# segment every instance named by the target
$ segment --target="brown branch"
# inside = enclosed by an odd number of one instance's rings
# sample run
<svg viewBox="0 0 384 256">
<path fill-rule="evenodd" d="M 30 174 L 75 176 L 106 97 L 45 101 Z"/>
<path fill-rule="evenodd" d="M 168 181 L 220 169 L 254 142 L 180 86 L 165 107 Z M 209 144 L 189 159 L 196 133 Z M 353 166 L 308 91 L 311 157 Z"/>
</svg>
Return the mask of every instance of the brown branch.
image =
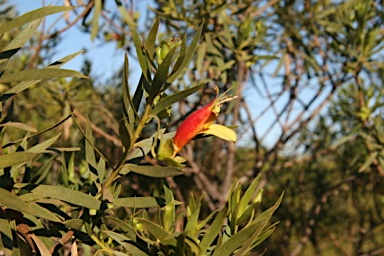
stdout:
<svg viewBox="0 0 384 256">
<path fill-rule="evenodd" d="M 72 238 L 74 234 L 74 229 L 73 231 L 72 229 L 68 231 L 62 239 L 60 239 L 58 243 L 51 248 L 49 250 L 51 254 L 55 253 L 56 252 L 60 249 Z"/>
</svg>

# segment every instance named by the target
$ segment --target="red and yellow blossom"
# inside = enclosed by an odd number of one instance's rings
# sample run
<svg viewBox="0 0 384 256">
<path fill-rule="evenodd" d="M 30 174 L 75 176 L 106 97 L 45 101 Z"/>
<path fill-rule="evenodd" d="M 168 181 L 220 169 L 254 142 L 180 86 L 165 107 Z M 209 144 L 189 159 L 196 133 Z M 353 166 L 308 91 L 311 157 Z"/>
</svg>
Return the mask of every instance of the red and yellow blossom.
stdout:
<svg viewBox="0 0 384 256">
<path fill-rule="evenodd" d="M 212 135 L 228 140 L 235 142 L 237 137 L 235 132 L 229 128 L 225 126 L 217 124 L 213 124 L 216 120 L 220 111 L 220 109 L 223 103 L 228 102 L 232 100 L 237 97 L 232 97 L 224 94 L 217 97 L 219 90 L 217 86 L 215 86 L 216 96 L 209 104 L 197 110 L 188 116 L 183 122 L 178 129 L 173 139 L 173 144 L 174 150 L 173 157 L 191 140 L 198 134 L 208 134 Z"/>
</svg>

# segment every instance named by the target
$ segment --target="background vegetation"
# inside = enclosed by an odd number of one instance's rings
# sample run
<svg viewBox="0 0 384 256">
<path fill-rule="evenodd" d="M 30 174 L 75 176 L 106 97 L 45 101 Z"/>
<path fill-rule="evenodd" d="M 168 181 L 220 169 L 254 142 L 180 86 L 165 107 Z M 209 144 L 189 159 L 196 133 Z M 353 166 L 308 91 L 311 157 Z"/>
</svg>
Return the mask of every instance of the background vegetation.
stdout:
<svg viewBox="0 0 384 256">
<path fill-rule="evenodd" d="M 212 219 L 225 220 L 219 213 L 207 223 L 202 220 L 218 209 L 229 218 L 229 231 L 224 229 L 212 243 L 219 251 L 221 241 L 233 236 L 248 249 L 233 248 L 234 255 L 242 255 L 252 248 L 252 254 L 276 255 L 377 255 L 384 253 L 384 213 L 383 60 L 383 2 L 378 0 L 318 1 L 275 0 L 269 1 L 155 1 L 144 21 L 138 19 L 133 1 L 111 1 L 113 8 L 107 8 L 107 1 L 98 0 L 82 1 L 62 1 L 62 6 L 77 5 L 74 10 L 62 8 L 70 14 L 65 26 L 54 32 L 29 21 L 12 28 L 4 26 L 15 18 L 15 10 L 2 1 L 2 21 L 0 97 L 2 104 L 2 157 L 22 150 L 33 155 L 23 166 L 5 167 L 0 180 L 0 187 L 17 195 L 30 205 L 37 205 L 53 215 L 39 216 L 2 202 L 2 216 L 0 226 L 9 227 L 1 230 L 4 251 L 8 256 L 15 251 L 16 230 L 20 223 L 17 214 L 10 217 L 9 208 L 22 212 L 35 236 L 32 243 L 23 242 L 43 255 L 44 248 L 51 249 L 50 254 L 64 255 L 78 246 L 81 256 L 113 251 L 117 255 L 137 255 L 124 239 L 130 237 L 148 255 L 180 253 L 180 248 L 188 255 L 215 255 L 215 249 L 204 251 L 196 249 L 206 233 L 200 229 L 213 225 Z M 157 72 L 156 68 L 179 42 L 185 43 L 187 53 L 196 44 L 190 60 L 170 83 L 169 67 L 153 102 L 145 94 L 140 104 L 134 104 L 140 117 L 144 115 L 146 105 L 158 102 L 178 92 L 192 88 L 196 93 L 189 97 L 179 97 L 177 102 L 158 113 L 162 127 L 173 133 L 188 114 L 209 102 L 214 93 L 212 85 L 217 84 L 223 92 L 230 87 L 237 99 L 223 106 L 218 122 L 227 125 L 241 125 L 236 130 L 239 140 L 237 145 L 214 137 L 191 141 L 179 154 L 187 160 L 181 176 L 170 175 L 170 171 L 161 179 L 125 171 L 103 199 L 115 202 L 114 217 L 104 218 L 110 211 L 101 205 L 95 213 L 86 204 L 75 207 L 78 202 L 54 196 L 52 191 L 41 189 L 42 185 L 68 188 L 96 197 L 104 180 L 132 145 L 126 146 L 120 120 L 127 120 L 133 107 L 125 101 L 128 93 L 134 95 L 136 88 L 144 88 L 150 95 L 145 79 L 149 82 Z M 91 75 L 92 63 L 86 61 L 81 73 L 55 73 L 58 79 L 33 81 L 29 73 L 21 80 L 12 80 L 12 74 L 33 69 L 43 69 L 52 63 L 57 67 L 76 55 L 58 62 L 48 61 L 64 35 L 80 27 L 90 37 L 125 48 L 129 59 L 137 59 L 143 72 L 139 85 L 127 85 L 128 63 L 106 84 L 83 77 Z M 252 212 L 248 217 L 257 221 L 263 211 L 277 202 L 282 191 L 285 195 L 270 224 L 279 221 L 276 229 L 264 243 L 257 245 L 275 228 L 264 225 L 273 212 L 267 209 L 260 234 L 251 223 L 241 223 L 235 204 L 247 205 Z M 137 211 L 137 201 L 116 204 L 117 198 L 131 198 L 135 196 L 165 198 L 163 203 L 143 203 L 146 210 Z M 6 48 L 23 31 L 22 26 L 27 22 L 37 32 L 22 44 Z M 259 205 L 258 197 L 241 204 L 240 193 L 251 184 L 249 193 L 258 190 L 264 201 Z M 178 237 L 175 242 L 164 241 L 163 233 L 149 234 L 155 219 L 162 229 Z M 148 138 L 156 133 L 157 121 L 152 120 L 142 131 L 136 141 Z M 143 156 L 140 163 L 158 167 L 165 165 L 150 153 Z M 250 245 L 233 235 L 251 226 Z M 160 25 L 156 40 L 151 39 L 150 32 L 158 16 Z M 183 55 L 183 48 L 179 45 L 171 66 L 175 70 L 177 56 Z M 34 152 L 28 152 L 34 144 L 40 145 L 55 138 Z M 41 184 L 39 189 L 23 187 L 24 183 Z M 184 209 L 188 211 L 186 218 L 175 219 Z M 243 188 L 231 186 L 236 179 L 243 184 Z M 135 42 L 135 27 L 143 40 Z M 27 43 L 15 56 L 10 50 L 19 48 Z M 191 225 L 197 228 L 191 233 L 185 233 Z M 10 125 L 9 120 L 29 126 Z M 260 179 L 258 184 L 252 182 L 258 174 Z M 63 245 L 51 238 L 62 239 Z M 156 207 L 162 210 L 157 218 Z M 25 89 L 19 93 L 14 86 Z M 100 152 L 94 153 L 93 143 Z M 79 128 L 87 133 L 88 141 Z M 100 154 L 108 160 L 107 166 Z M 169 205 L 174 211 L 166 212 Z"/>
</svg>

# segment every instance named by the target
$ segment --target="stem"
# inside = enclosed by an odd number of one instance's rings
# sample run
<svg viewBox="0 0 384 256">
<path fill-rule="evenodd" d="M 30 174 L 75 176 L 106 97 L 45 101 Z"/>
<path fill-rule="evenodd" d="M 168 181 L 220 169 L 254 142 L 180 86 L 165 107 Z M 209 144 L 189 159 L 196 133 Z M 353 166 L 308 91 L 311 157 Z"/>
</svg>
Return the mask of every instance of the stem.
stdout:
<svg viewBox="0 0 384 256">
<path fill-rule="evenodd" d="M 109 188 L 115 179 L 118 175 L 124 164 L 125 160 L 132 149 L 143 129 L 149 116 L 149 112 L 151 108 L 151 104 L 147 104 L 143 116 L 141 119 L 139 124 L 133 135 L 131 140 L 131 144 L 130 148 L 125 150 L 117 166 L 116 166 L 111 174 L 105 182 L 103 183 L 101 192 L 105 190 L 103 189 Z"/>
<path fill-rule="evenodd" d="M 100 246 L 100 248 L 103 248 L 101 249 L 109 254 L 113 254 L 111 250 L 105 246 L 104 245 L 93 233 L 90 237 L 96 244 Z"/>
</svg>

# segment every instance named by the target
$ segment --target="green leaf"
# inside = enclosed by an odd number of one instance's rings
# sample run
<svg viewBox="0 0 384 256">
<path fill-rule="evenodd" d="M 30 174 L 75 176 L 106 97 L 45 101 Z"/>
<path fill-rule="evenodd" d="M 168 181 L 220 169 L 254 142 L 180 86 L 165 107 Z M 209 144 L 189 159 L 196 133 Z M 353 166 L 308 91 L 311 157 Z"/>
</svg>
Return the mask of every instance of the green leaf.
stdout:
<svg viewBox="0 0 384 256">
<path fill-rule="evenodd" d="M 101 0 L 95 0 L 94 5 L 94 11 L 92 24 L 91 37 L 91 41 L 92 41 L 96 38 L 99 28 L 99 15 L 100 17 L 101 9 L 102 5 Z"/>
<path fill-rule="evenodd" d="M 31 80 L 38 80 L 56 78 L 67 77 L 71 77 L 88 78 L 88 77 L 76 71 L 71 70 L 61 69 L 44 68 L 42 69 L 33 69 L 25 70 L 14 73 L 12 73 L 7 75 L 3 75 L 0 79 L 0 83 L 6 83 L 18 81 Z"/>
<path fill-rule="evenodd" d="M 11 250 L 12 248 L 12 231 L 10 223 L 7 219 L 3 218 L 0 218 L 0 226 L 1 240 L 0 242 L 2 249 L 6 256 L 9 255 L 10 255 L 11 251 L 8 255 L 7 253 L 7 250 Z"/>
<path fill-rule="evenodd" d="M 134 111 L 132 112 L 134 113 L 136 118 L 140 119 L 134 104 L 131 98 L 129 89 L 128 80 L 129 64 L 127 55 L 125 53 L 124 63 L 123 76 L 122 87 L 122 91 L 123 103 L 126 117 L 129 117 L 130 111 Z M 130 120 L 129 124 L 133 125 L 134 119 L 133 120 L 129 119 Z M 130 133 L 132 133 L 132 129 L 129 129 Z"/>
<path fill-rule="evenodd" d="M 257 227 L 261 225 L 259 223 L 255 223 L 255 224 L 249 226 L 243 229 L 234 235 L 232 236 L 226 241 L 218 248 L 217 248 L 212 256 L 228 256 L 232 254 L 235 250 L 243 246 L 243 245 L 247 240 L 250 237 L 254 234 L 257 228 Z"/>
<path fill-rule="evenodd" d="M 155 44 L 158 30 L 160 19 L 160 17 L 158 16 L 155 21 L 148 35 L 147 40 L 145 44 L 146 48 L 148 51 L 151 57 L 152 57 L 155 49 Z"/>
<path fill-rule="evenodd" d="M 46 16 L 60 12 L 73 10 L 76 7 L 60 6 L 48 6 L 46 7 L 40 8 L 30 12 L 24 14 L 11 20 L 11 21 L 6 23 L 2 23 L 2 25 L 0 28 L 0 34 L 1 34 L 10 30 L 17 27 L 20 27 L 25 24 L 34 20 L 42 18 Z"/>
<path fill-rule="evenodd" d="M 4 127 L 4 126 L 8 127 L 12 127 L 26 131 L 33 132 L 38 132 L 38 130 L 33 127 L 29 126 L 29 125 L 17 122 L 7 122 L 9 123 L 1 124 L 0 123 L 0 127 Z"/>
<path fill-rule="evenodd" d="M 200 243 L 201 253 L 200 255 L 205 255 L 206 250 L 207 250 L 214 240 L 215 240 L 222 228 L 225 220 L 228 213 L 228 206 L 226 205 L 218 214 L 208 230 L 208 231 L 204 236 Z"/>
<path fill-rule="evenodd" d="M 138 59 L 140 65 L 142 70 L 142 72 L 147 81 L 149 82 L 151 81 L 150 72 L 147 62 L 146 57 L 143 51 L 142 46 L 141 40 L 139 35 L 134 25 L 130 20 L 126 19 L 126 21 L 130 29 L 132 38 L 133 41 L 135 46 Z M 125 12 L 126 12 L 124 8 L 123 8 Z M 120 11 L 120 6 L 119 9 Z"/>
<path fill-rule="evenodd" d="M 123 118 L 119 123 L 119 135 L 122 143 L 126 150 L 129 150 L 131 147 L 131 135 L 129 130 L 128 129 L 130 128 L 128 128 L 130 124 L 128 122 L 126 118 Z"/>
<path fill-rule="evenodd" d="M 140 80 L 136 89 L 132 100 L 135 111 L 138 112 L 142 98 L 143 94 L 143 80 L 145 79 L 143 75 L 142 74 Z"/>
<path fill-rule="evenodd" d="M 201 251 L 201 250 L 198 244 L 194 239 L 189 236 L 187 236 L 185 240 L 186 243 L 189 247 L 193 254 L 194 255 L 199 255 Z"/>
<path fill-rule="evenodd" d="M 101 184 L 104 180 L 105 174 L 106 163 L 104 159 L 100 157 L 99 162 L 97 166 L 98 177 L 100 181 Z"/>
<path fill-rule="evenodd" d="M 378 151 L 372 153 L 371 154 L 366 160 L 363 165 L 359 168 L 358 172 L 360 173 L 366 171 L 367 168 L 370 167 L 373 162 L 377 157 L 379 153 Z"/>
<path fill-rule="evenodd" d="M 160 65 L 155 75 L 150 91 L 150 100 L 154 99 L 154 98 L 160 91 L 162 86 L 166 83 L 168 76 L 169 68 L 172 63 L 173 57 L 177 48 L 175 45 L 168 53 Z"/>
<path fill-rule="evenodd" d="M 68 227 L 72 229 L 80 230 L 82 227 L 84 223 L 85 222 L 81 219 L 69 219 L 71 220 L 64 221 L 63 224 Z"/>
<path fill-rule="evenodd" d="M 54 137 L 36 145 L 28 149 L 27 152 L 37 153 L 41 153 L 42 152 L 49 147 L 58 139 L 61 134 L 60 132 L 59 134 Z"/>
<path fill-rule="evenodd" d="M 46 198 L 45 197 L 45 196 L 40 194 L 34 193 L 29 193 L 21 195 L 18 197 L 24 201 L 28 202 L 29 201 L 34 201 L 42 199 Z"/>
<path fill-rule="evenodd" d="M 113 255 L 118 256 L 130 256 L 133 254 L 126 254 L 122 252 L 118 251 L 114 251 L 113 249 L 112 253 L 113 251 Z"/>
<path fill-rule="evenodd" d="M 171 231 L 174 229 L 175 217 L 176 217 L 175 210 L 175 202 L 174 197 L 172 192 L 168 186 L 164 185 L 164 189 L 166 200 L 166 206 L 163 207 L 164 212 L 163 213 L 163 226 L 165 230 L 173 232 Z"/>
<path fill-rule="evenodd" d="M 14 86 L 10 89 L 0 96 L 0 101 L 4 101 L 16 94 L 26 89 L 40 81 L 41 80 L 32 80 L 30 81 L 23 81 Z M 85 52 L 84 50 L 69 55 L 65 57 L 50 64 L 47 68 L 59 68 L 66 63 L 81 53 Z"/>
<path fill-rule="evenodd" d="M 66 56 L 48 65 L 47 68 L 59 68 L 65 64 L 69 61 L 76 57 L 78 55 L 86 51 L 84 50 L 71 54 Z"/>
<path fill-rule="evenodd" d="M 192 213 L 192 214 L 188 219 L 188 221 L 185 228 L 185 231 L 187 231 L 189 236 L 192 237 L 193 237 L 196 235 L 197 231 L 198 218 L 200 213 L 201 204 L 199 203 Z"/>
<path fill-rule="evenodd" d="M 30 152 L 14 152 L 16 153 L 11 153 L 3 155 L 0 155 L 0 169 L 7 168 L 5 167 L 10 167 L 21 164 L 28 161 L 32 159 L 38 155 L 38 153 Z"/>
<path fill-rule="evenodd" d="M 0 96 L 0 101 L 3 102 L 14 95 L 28 88 L 34 84 L 35 84 L 41 80 L 33 80 L 31 81 L 23 81 L 14 86 L 10 89 Z"/>
<path fill-rule="evenodd" d="M 118 226 L 114 228 L 116 229 L 117 228 L 123 232 L 124 232 L 126 236 L 130 239 L 134 241 L 136 241 L 136 232 L 133 227 L 129 224 L 126 222 L 128 222 L 127 220 L 123 221 L 117 218 L 106 216 L 106 218 L 114 224 Z M 131 223 L 130 221 L 129 223 Z"/>
<path fill-rule="evenodd" d="M 122 246 L 131 254 L 137 256 L 147 256 L 150 254 L 144 248 L 140 248 L 137 244 L 131 241 L 126 237 L 120 234 L 110 231 L 101 231 L 104 233 L 115 240 L 117 242 Z"/>
<path fill-rule="evenodd" d="M 44 162 L 43 166 L 33 175 L 32 179 L 33 183 L 40 184 L 46 177 L 50 171 L 50 169 L 53 163 L 53 161 L 56 157 L 56 155 L 55 155 L 51 157 L 51 158 Z"/>
<path fill-rule="evenodd" d="M 200 38 L 204 26 L 204 22 L 203 22 L 198 29 L 186 53 L 185 57 L 177 70 L 172 71 L 172 72 L 171 76 L 167 79 L 167 83 L 171 84 L 181 73 L 184 69 L 188 65 L 191 60 L 196 49 L 198 45 L 198 42 Z"/>
<path fill-rule="evenodd" d="M 149 166 L 151 165 L 145 166 L 141 166 L 130 164 L 125 164 L 124 167 L 130 171 L 146 176 L 159 178 L 170 177 L 176 176 L 184 174 L 184 172 L 177 168 L 169 167 Z"/>
<path fill-rule="evenodd" d="M 154 108 L 150 110 L 150 115 L 156 115 L 160 112 L 165 109 L 169 106 L 183 99 L 199 90 L 199 89 L 203 87 L 203 85 L 209 82 L 209 80 L 203 80 L 197 85 L 184 90 L 178 92 L 166 97 L 155 105 Z"/>
<path fill-rule="evenodd" d="M 179 55 L 179 56 L 174 66 L 173 67 L 173 71 L 171 72 L 174 72 L 180 68 L 180 66 L 183 62 L 185 57 L 186 51 L 187 50 L 186 43 L 187 39 L 185 33 L 182 39 L 180 52 Z"/>
<path fill-rule="evenodd" d="M 170 236 L 171 234 L 165 230 L 157 224 L 153 222 L 146 219 L 140 218 L 136 218 L 139 222 L 143 224 L 150 233 L 163 244 L 166 245 L 171 245 L 176 246 L 177 242 L 175 238 Z"/>
<path fill-rule="evenodd" d="M 118 5 L 118 9 L 119 11 L 122 15 L 125 21 L 129 24 L 129 23 L 135 26 L 137 25 L 132 19 L 128 12 L 127 12 L 125 8 L 122 4 L 120 0 L 115 0 L 116 4 Z"/>
<path fill-rule="evenodd" d="M 55 215 L 50 211 L 45 208 L 40 206 L 40 205 L 32 203 L 29 203 L 29 206 L 33 209 L 34 209 L 36 213 L 35 214 L 29 213 L 29 214 L 52 221 L 57 222 L 61 222 L 61 220 Z"/>
<path fill-rule="evenodd" d="M 238 209 L 238 216 L 240 216 L 243 214 L 251 199 L 254 194 L 258 184 L 260 176 L 256 176 L 258 177 L 254 179 L 251 184 L 247 189 L 240 201 Z"/>
<path fill-rule="evenodd" d="M 29 190 L 34 193 L 38 193 L 47 197 L 58 199 L 62 201 L 81 206 L 91 209 L 100 209 L 101 202 L 95 198 L 89 195 L 82 192 L 73 190 L 68 188 L 53 186 L 47 185 L 25 184 L 15 184 L 15 187 L 19 187 L 23 189 Z"/>
<path fill-rule="evenodd" d="M 23 45 L 31 38 L 38 28 L 42 20 L 43 19 L 39 19 L 29 23 L 22 31 L 18 33 L 16 37 L 6 46 L 0 54 L 0 62 L 1 60 L 0 69 L 0 76 L 2 75 L 7 66 L 9 62 L 9 59 L 20 50 Z M 32 80 L 30 79 L 21 79 L 24 80 Z M 0 31 L 1 29 L 3 27 L 0 27 Z"/>
<path fill-rule="evenodd" d="M 34 215 L 38 213 L 35 209 L 31 207 L 31 204 L 25 202 L 16 195 L 2 188 L 0 188 L 0 205 L 4 206 L 6 207 L 17 211 Z"/>
<path fill-rule="evenodd" d="M 165 199 L 160 197 L 128 197 L 124 198 L 118 198 L 114 200 L 113 204 L 116 206 L 120 206 L 132 208 L 146 208 L 161 207 L 165 206 Z"/>
</svg>

